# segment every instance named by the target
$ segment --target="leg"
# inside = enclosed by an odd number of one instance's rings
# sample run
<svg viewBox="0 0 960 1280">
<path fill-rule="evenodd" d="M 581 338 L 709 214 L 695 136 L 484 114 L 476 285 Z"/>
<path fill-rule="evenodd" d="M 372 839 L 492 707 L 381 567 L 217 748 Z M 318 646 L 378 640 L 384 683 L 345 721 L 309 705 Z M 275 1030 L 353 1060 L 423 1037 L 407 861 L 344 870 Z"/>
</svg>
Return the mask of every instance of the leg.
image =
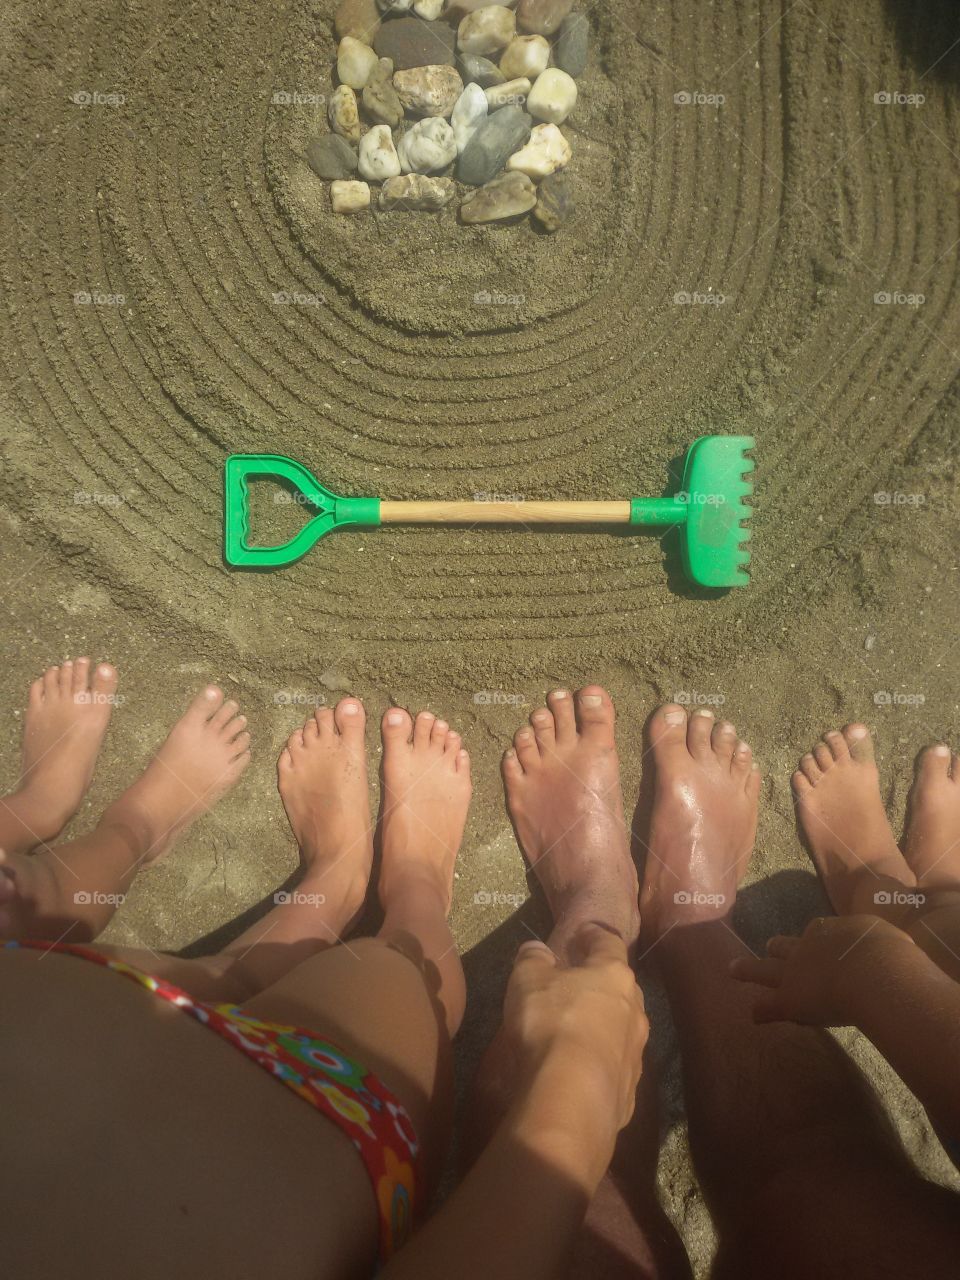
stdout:
<svg viewBox="0 0 960 1280">
<path fill-rule="evenodd" d="M 680 1039 L 691 1144 L 696 1170 L 722 1239 L 715 1275 L 746 1280 L 774 1275 L 791 1278 L 948 1277 L 960 1237 L 955 1196 L 922 1180 L 908 1162 L 866 1082 L 829 1035 L 816 1029 L 780 1024 L 757 1026 L 752 1021 L 752 995 L 728 978 L 729 962 L 744 949 L 729 923 L 738 883 L 746 867 L 755 834 L 759 775 L 729 725 L 713 725 L 711 714 L 699 712 L 688 720 L 681 706 L 661 707 L 648 725 L 655 777 L 642 899 L 649 952 L 662 971 Z M 847 875 L 841 873 L 835 890 L 848 889 Z M 876 838 L 863 821 L 864 838 Z"/>
<path fill-rule="evenodd" d="M 614 711 L 608 693 L 594 685 L 580 691 L 574 700 L 563 689 L 549 694 L 549 707 L 532 712 L 531 727 L 520 728 L 502 764 L 508 809 L 522 852 L 535 873 L 546 896 L 555 923 L 547 944 L 567 963 L 576 963 L 568 948 L 578 928 L 588 920 L 601 923 L 634 944 L 638 935 L 637 876 L 629 851 L 614 735 Z M 590 1206 L 577 1251 L 571 1260 L 570 1275 L 600 1278 L 690 1276 L 682 1245 L 658 1202 L 654 1183 L 658 1144 L 655 1089 L 648 1073 L 641 1083 L 635 1118 L 621 1136 L 611 1169 Z M 468 1158 L 476 1158 L 511 1103 L 515 1073 L 511 1047 L 502 1032 L 492 1042 L 479 1071 L 469 1112 Z"/>
<path fill-rule="evenodd" d="M 96 759 L 108 725 L 115 698 L 118 679 L 116 671 L 106 663 L 98 665 L 91 678 L 90 659 L 85 657 L 50 668 L 32 683 L 24 716 L 23 757 L 20 782 L 12 793 L 0 799 L 0 848 L 8 855 L 21 854 L 56 838 L 76 811 L 91 782 Z"/>
<path fill-rule="evenodd" d="M 902 928 L 946 971 L 960 980 L 960 784 L 952 775 L 949 749 L 935 746 L 922 754 L 910 799 L 910 816 L 901 854 L 884 811 L 871 738 L 865 725 L 853 724 L 829 733 L 802 760 L 792 782 L 801 829 L 836 912 L 877 914 Z"/>
<path fill-rule="evenodd" d="M 230 788 L 249 762 L 249 735 L 243 732 L 246 721 L 233 702 L 224 703 L 221 691 L 211 686 L 198 695 L 174 728 L 143 775 L 106 810 L 94 832 L 75 841 L 28 855 L 16 854 L 4 858 L 0 873 L 0 937 L 62 939 L 71 942 L 89 941 L 105 927 L 137 871 L 165 851 L 179 832 Z"/>
<path fill-rule="evenodd" d="M 318 1028 L 382 1077 L 404 1103 L 426 1145 L 430 1176 L 435 1176 L 448 1141 L 452 1115 L 452 1066 L 450 1042 L 462 1019 L 465 996 L 462 969 L 446 918 L 450 907 L 456 856 L 463 833 L 471 790 L 468 755 L 446 723 L 422 711 L 413 723 L 407 712 L 396 707 L 385 714 L 382 725 L 384 792 L 381 822 L 382 860 L 380 894 L 385 914 L 378 938 L 353 941 L 328 949 L 301 964 L 247 1002 L 246 1008 L 262 1018 Z"/>
</svg>

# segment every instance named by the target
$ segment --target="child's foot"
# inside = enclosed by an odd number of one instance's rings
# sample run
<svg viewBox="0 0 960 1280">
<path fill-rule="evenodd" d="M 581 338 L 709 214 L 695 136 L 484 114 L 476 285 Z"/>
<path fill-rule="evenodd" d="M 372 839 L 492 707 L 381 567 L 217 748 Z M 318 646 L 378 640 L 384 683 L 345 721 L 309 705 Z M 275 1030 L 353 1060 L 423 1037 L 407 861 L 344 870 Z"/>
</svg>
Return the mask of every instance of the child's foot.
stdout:
<svg viewBox="0 0 960 1280">
<path fill-rule="evenodd" d="M 791 780 L 801 829 L 832 905 L 839 914 L 862 912 L 889 915 L 885 908 L 907 905 L 892 901 L 915 885 L 915 879 L 896 844 L 884 808 L 869 730 L 862 724 L 847 724 L 842 731 L 830 731 L 802 760 Z"/>
<path fill-rule="evenodd" d="M 461 737 L 430 712 L 421 711 L 414 722 L 402 708 L 391 708 L 383 716 L 383 795 L 380 827 L 383 854 L 378 893 L 385 908 L 390 898 L 410 889 L 437 895 L 446 914 L 452 902 L 454 867 L 463 834 L 471 792 L 469 755 L 461 746 Z"/>
<path fill-rule="evenodd" d="M 347 931 L 362 907 L 370 875 L 373 850 L 364 740 L 365 716 L 362 704 L 355 698 L 343 698 L 334 710 L 323 708 L 292 734 L 278 761 L 278 788 L 293 832 L 298 842 L 305 873 L 297 892 L 302 895 L 320 894 L 323 910 L 317 920 L 338 936 Z"/>
<path fill-rule="evenodd" d="M 908 820 L 902 845 L 905 858 L 916 877 L 918 889 L 960 889 L 960 757 L 952 755 L 948 746 L 939 744 L 926 749 L 917 760 L 916 773 L 908 804 Z"/>
<path fill-rule="evenodd" d="M 748 744 L 738 739 L 735 727 L 729 722 L 714 723 L 713 713 L 701 709 L 688 718 L 683 706 L 668 704 L 655 711 L 647 729 L 654 770 L 653 798 L 640 904 L 645 934 L 654 941 L 675 927 L 723 919 L 732 911 L 738 885 L 746 870 L 756 834 L 760 773 Z"/>
<path fill-rule="evenodd" d="M 102 821 L 131 827 L 142 852 L 137 865 L 152 862 L 169 849 L 175 838 L 192 821 L 212 807 L 238 779 L 250 761 L 250 734 L 244 731 L 247 721 L 234 701 L 225 701 L 221 689 L 210 685 L 195 697 L 186 712 L 176 723 L 142 776 L 107 810 Z"/>
<path fill-rule="evenodd" d="M 630 946 L 635 942 L 639 929 L 637 873 L 629 852 L 614 734 L 614 709 L 609 694 L 598 686 L 588 686 L 573 696 L 561 689 L 548 694 L 549 707 L 536 710 L 530 716 L 532 728 L 524 726 L 514 735 L 514 748 L 506 753 L 502 766 L 508 809 L 521 849 L 543 888 L 556 925 L 549 944 L 562 957 L 569 942 L 585 922 L 597 922 L 618 932 Z"/>
<path fill-rule="evenodd" d="M 52 841 L 75 814 L 92 780 L 96 759 L 109 722 L 118 681 L 117 671 L 107 664 L 99 664 L 91 675 L 91 659 L 84 657 L 52 667 L 32 683 L 24 719 L 22 775 L 16 792 L 0 801 L 0 821 L 6 853 L 24 852 L 40 844 Z"/>
</svg>

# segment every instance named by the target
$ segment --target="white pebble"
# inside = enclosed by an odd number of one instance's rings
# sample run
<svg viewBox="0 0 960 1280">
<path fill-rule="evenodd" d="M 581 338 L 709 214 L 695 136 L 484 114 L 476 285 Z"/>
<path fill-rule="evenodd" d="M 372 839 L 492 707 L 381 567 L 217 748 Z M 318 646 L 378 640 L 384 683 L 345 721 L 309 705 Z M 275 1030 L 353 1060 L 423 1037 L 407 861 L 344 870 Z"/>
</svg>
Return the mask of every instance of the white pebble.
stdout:
<svg viewBox="0 0 960 1280">
<path fill-rule="evenodd" d="M 457 39 L 459 49 L 464 53 L 485 56 L 496 53 L 507 46 L 516 34 L 516 20 L 514 12 L 502 5 L 492 4 L 466 15 L 459 24 Z"/>
<path fill-rule="evenodd" d="M 572 147 L 555 124 L 541 124 L 532 129 L 529 141 L 518 151 L 508 158 L 506 169 L 522 172 L 535 180 L 543 178 L 565 166 L 572 157 Z"/>
<path fill-rule="evenodd" d="M 371 198 L 370 187 L 366 182 L 351 180 L 336 180 L 330 183 L 331 206 L 335 213 L 353 213 L 361 211 L 369 207 Z"/>
<path fill-rule="evenodd" d="M 477 83 L 470 83 L 465 88 L 455 104 L 451 117 L 451 122 L 457 145 L 458 153 L 462 153 L 468 143 L 477 129 L 487 117 L 488 105 L 485 91 Z"/>
<path fill-rule="evenodd" d="M 550 44 L 547 39 L 540 35 L 515 36 L 506 48 L 499 62 L 499 68 L 507 79 L 522 77 L 536 78 L 546 69 L 550 55 Z"/>
<path fill-rule="evenodd" d="M 375 125 L 361 139 L 359 147 L 359 174 L 366 179 L 376 181 L 383 181 L 391 177 L 399 176 L 401 172 L 400 162 L 393 141 L 389 125 Z"/>
<path fill-rule="evenodd" d="M 423 116 L 449 116 L 456 102 L 463 91 L 463 83 L 459 74 L 454 67 L 443 65 L 430 65 L 409 69 L 395 71 L 393 78 L 393 86 L 404 109 Z"/>
<path fill-rule="evenodd" d="M 416 122 L 400 139 L 398 153 L 403 172 L 429 173 L 444 168 L 457 157 L 456 139 L 451 126 L 443 117 L 432 117 Z"/>
<path fill-rule="evenodd" d="M 350 86 L 342 84 L 331 95 L 328 107 L 328 116 L 332 130 L 351 141 L 358 142 L 360 138 L 360 123 L 358 106 L 355 92 Z"/>
<path fill-rule="evenodd" d="M 433 21 L 439 18 L 443 9 L 445 0 L 415 0 L 413 7 L 413 11 L 420 17 L 427 21 Z"/>
<path fill-rule="evenodd" d="M 494 110 L 507 105 L 513 105 L 522 106 L 531 90 L 531 82 L 528 78 L 524 77 L 507 81 L 499 85 L 491 86 L 484 91 L 488 105 L 489 110 Z"/>
<path fill-rule="evenodd" d="M 346 35 L 339 43 L 337 57 L 337 73 L 340 84 L 347 85 L 356 90 L 362 89 L 378 64 L 378 56 L 368 44 Z"/>
<path fill-rule="evenodd" d="M 568 117 L 576 102 L 577 96 L 577 85 L 571 76 L 557 68 L 547 68 L 536 80 L 526 102 L 526 108 L 531 115 L 540 120 L 559 125 Z"/>
</svg>

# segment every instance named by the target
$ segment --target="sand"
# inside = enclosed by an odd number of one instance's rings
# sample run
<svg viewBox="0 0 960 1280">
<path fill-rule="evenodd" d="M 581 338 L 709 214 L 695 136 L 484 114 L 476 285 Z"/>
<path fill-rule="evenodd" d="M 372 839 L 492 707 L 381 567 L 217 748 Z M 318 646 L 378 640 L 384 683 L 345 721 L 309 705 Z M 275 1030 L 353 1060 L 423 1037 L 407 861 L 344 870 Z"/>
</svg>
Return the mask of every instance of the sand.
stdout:
<svg viewBox="0 0 960 1280">
<path fill-rule="evenodd" d="M 640 774 L 639 726 L 657 699 L 684 694 L 720 705 L 750 739 L 768 775 L 746 922 L 756 933 L 800 925 L 819 899 L 795 832 L 787 779 L 797 757 L 824 728 L 860 716 L 875 729 L 893 821 L 901 822 L 911 759 L 924 743 L 957 732 L 957 427 L 960 336 L 957 51 L 940 58 L 959 33 L 954 5 L 892 3 L 607 3 L 592 10 L 593 50 L 570 127 L 576 219 L 553 238 L 524 225 L 464 229 L 453 213 L 336 218 L 301 153 L 318 125 L 332 61 L 331 2 L 114 5 L 71 1 L 11 8 L 3 45 L 5 155 L 0 262 L 4 290 L 1 565 L 8 654 L 0 682 L 4 776 L 15 777 L 20 707 L 30 678 L 63 655 L 89 651 L 121 666 L 124 694 L 81 825 L 137 770 L 197 683 L 215 678 L 242 699 L 255 731 L 255 762 L 235 794 L 138 883 L 110 936 L 159 948 L 200 947 L 292 873 L 297 859 L 273 785 L 273 757 L 308 707 L 350 688 L 376 717 L 391 701 L 432 708 L 457 724 L 474 755 L 477 784 L 453 915 L 475 992 L 460 1054 L 465 1075 L 491 1023 L 528 888 L 502 805 L 496 762 L 510 732 L 553 683 L 605 682 L 617 699 L 628 805 Z M 709 599 L 667 573 L 658 539 L 597 533 L 401 530 L 341 535 L 286 572 L 230 573 L 221 562 L 221 464 L 226 451 L 279 451 L 298 458 L 341 493 L 453 498 L 482 493 L 611 498 L 664 491 L 670 462 L 704 431 L 751 432 L 758 442 L 751 587 Z M 657 1004 L 656 1051 L 667 1069 L 661 1188 L 702 1274 L 710 1251 L 709 1223 L 689 1171 L 669 1028 Z M 909 1147 L 932 1177 L 953 1177 L 914 1100 L 887 1073 L 877 1078 Z M 257 492 L 257 527 L 275 531 L 298 512 Z M 676 93 L 723 95 L 723 105 L 676 104 Z M 876 93 L 923 94 L 922 104 L 876 103 Z M 845 1036 L 857 1059 L 878 1070 L 857 1035 Z M 713 302 L 676 303 L 677 293 L 712 295 Z M 513 302 L 477 304 L 483 291 Z"/>
</svg>

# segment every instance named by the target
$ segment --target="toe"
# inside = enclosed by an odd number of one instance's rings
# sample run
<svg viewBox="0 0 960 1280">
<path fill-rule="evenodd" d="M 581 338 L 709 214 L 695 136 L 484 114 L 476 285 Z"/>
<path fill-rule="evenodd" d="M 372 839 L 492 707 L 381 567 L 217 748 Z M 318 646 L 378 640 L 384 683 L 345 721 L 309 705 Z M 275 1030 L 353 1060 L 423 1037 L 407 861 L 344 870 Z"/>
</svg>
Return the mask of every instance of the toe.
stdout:
<svg viewBox="0 0 960 1280">
<path fill-rule="evenodd" d="M 799 769 L 791 775 L 791 783 L 794 794 L 798 799 L 812 791 L 813 785 L 804 772 Z"/>
<path fill-rule="evenodd" d="M 916 772 L 918 781 L 931 783 L 948 780 L 951 766 L 951 750 L 946 744 L 936 744 L 923 750 L 917 759 Z"/>
<path fill-rule="evenodd" d="M 222 735 L 225 740 L 232 743 L 237 737 L 246 727 L 248 723 L 247 717 L 241 714 L 236 716 L 225 725 L 222 731 Z"/>
<path fill-rule="evenodd" d="M 808 752 L 801 759 L 799 763 L 800 771 L 804 774 L 811 785 L 816 785 L 822 777 L 821 771 L 813 754 Z"/>
<path fill-rule="evenodd" d="M 849 756 L 849 749 L 843 734 L 835 730 L 831 730 L 824 734 L 824 743 L 828 746 L 835 761 L 845 761 Z"/>
<path fill-rule="evenodd" d="M 54 698 L 59 692 L 60 674 L 60 670 L 59 666 L 52 666 L 45 671 L 43 677 L 44 691 L 46 698 Z"/>
<path fill-rule="evenodd" d="M 669 703 L 661 706 L 656 710 L 648 723 L 648 735 L 655 758 L 667 758 L 674 757 L 681 753 L 687 756 L 687 715 L 685 709 L 677 704 Z"/>
<path fill-rule="evenodd" d="M 95 694 L 105 699 L 113 695 L 116 691 L 119 679 L 117 670 L 110 663 L 99 663 L 93 673 L 92 682 L 92 689 Z"/>
<path fill-rule="evenodd" d="M 530 722 L 534 732 L 536 740 L 542 754 L 552 750 L 556 744 L 556 728 L 553 713 L 547 708 L 539 708 L 530 714 Z"/>
<path fill-rule="evenodd" d="M 745 782 L 745 789 L 747 793 L 754 801 L 758 800 L 762 783 L 762 777 L 760 766 L 754 761 L 752 761 Z"/>
<path fill-rule="evenodd" d="M 320 734 L 320 729 L 315 716 L 308 719 L 302 727 L 302 731 L 305 744 L 309 745 L 319 740 Z"/>
<path fill-rule="evenodd" d="M 217 731 L 222 729 L 235 717 L 239 710 L 239 705 L 234 699 L 227 699 L 211 718 L 210 723 L 211 727 Z"/>
<path fill-rule="evenodd" d="M 456 758 L 456 769 L 459 774 L 463 774 L 469 778 L 470 774 L 470 759 L 468 751 L 462 748 L 457 751 Z"/>
<path fill-rule="evenodd" d="M 525 772 L 528 772 L 540 763 L 540 754 L 533 730 L 525 726 L 517 730 L 514 737 L 514 748 L 518 758 Z"/>
<path fill-rule="evenodd" d="M 445 754 L 455 759 L 461 747 L 461 735 L 455 731 L 450 731 L 447 736 L 445 746 Z"/>
<path fill-rule="evenodd" d="M 243 732 L 232 741 L 230 745 L 234 758 L 244 754 L 249 754 L 249 750 L 251 742 L 251 736 L 249 732 Z"/>
<path fill-rule="evenodd" d="M 729 763 L 732 759 L 737 741 L 736 727 L 730 722 L 722 720 L 714 726 L 711 736 L 712 749 L 719 759 Z"/>
<path fill-rule="evenodd" d="M 424 710 L 418 713 L 414 722 L 413 737 L 414 747 L 418 749 L 425 749 L 429 744 L 434 723 L 436 718 L 432 712 Z"/>
<path fill-rule="evenodd" d="M 363 738 L 365 726 L 365 714 L 362 704 L 358 698 L 348 697 L 340 700 L 334 711 L 334 720 L 341 736 L 355 742 Z"/>
<path fill-rule="evenodd" d="M 556 741 L 559 745 L 564 745 L 573 741 L 576 734 L 576 720 L 573 701 L 568 690 L 559 689 L 551 692 L 547 695 L 548 704 L 554 716 Z"/>
<path fill-rule="evenodd" d="M 295 760 L 298 753 L 302 751 L 304 747 L 304 740 L 302 727 L 298 727 L 291 734 L 287 742 L 287 748 Z"/>
<path fill-rule="evenodd" d="M 823 773 L 829 770 L 836 762 L 831 748 L 824 742 L 818 742 L 813 749 L 813 754 L 818 766 Z"/>
<path fill-rule="evenodd" d="M 392 707 L 385 712 L 381 724 L 381 730 L 384 743 L 397 745 L 410 742 L 413 730 L 413 725 L 410 715 L 405 709 L 398 707 Z"/>
<path fill-rule="evenodd" d="M 279 755 L 277 764 L 278 772 L 281 777 L 287 772 L 293 768 L 293 758 L 289 749 L 286 746 Z"/>
<path fill-rule="evenodd" d="M 706 708 L 698 708 L 690 717 L 687 729 L 687 743 L 690 754 L 697 759 L 704 759 L 712 754 L 711 739 L 714 716 L 712 711 Z"/>
<path fill-rule="evenodd" d="M 328 739 L 332 737 L 334 733 L 335 723 L 333 710 L 328 707 L 319 707 L 315 709 L 313 718 L 317 727 L 320 739 Z"/>
<path fill-rule="evenodd" d="M 38 706 L 42 703 L 44 695 L 44 681 L 42 677 L 36 679 L 31 683 L 29 693 L 29 704 L 32 706 Z"/>
<path fill-rule="evenodd" d="M 858 763 L 872 763 L 874 759 L 874 750 L 872 740 L 867 726 L 861 723 L 851 723 L 843 727 L 842 734 L 846 741 L 851 757 Z"/>
<path fill-rule="evenodd" d="M 187 712 L 187 716 L 202 722 L 206 721 L 221 707 L 223 700 L 223 692 L 218 686 L 209 685 L 198 693 L 191 702 Z"/>
<path fill-rule="evenodd" d="M 511 748 L 504 753 L 501 763 L 501 771 L 506 783 L 510 784 L 519 781 L 524 775 L 524 771 L 515 750 Z"/>
<path fill-rule="evenodd" d="M 89 692 L 89 685 L 90 661 L 89 657 L 80 657 L 74 662 L 73 673 L 72 692 L 74 696 Z"/>
<path fill-rule="evenodd" d="M 431 747 L 441 750 L 445 747 L 446 742 L 449 732 L 449 724 L 445 720 L 437 719 L 433 724 L 430 740 Z"/>
<path fill-rule="evenodd" d="M 736 776 L 743 776 L 745 780 L 752 771 L 753 759 L 752 750 L 749 744 L 740 739 L 736 744 L 731 763 L 731 772 Z"/>
<path fill-rule="evenodd" d="M 614 747 L 614 729 L 615 711 L 609 693 L 600 686 L 590 685 L 579 690 L 575 700 L 578 729 L 583 737 L 601 746 Z"/>
<path fill-rule="evenodd" d="M 60 670 L 59 683 L 60 692 L 65 695 L 71 695 L 73 690 L 73 661 L 68 659 L 61 664 Z"/>
</svg>

